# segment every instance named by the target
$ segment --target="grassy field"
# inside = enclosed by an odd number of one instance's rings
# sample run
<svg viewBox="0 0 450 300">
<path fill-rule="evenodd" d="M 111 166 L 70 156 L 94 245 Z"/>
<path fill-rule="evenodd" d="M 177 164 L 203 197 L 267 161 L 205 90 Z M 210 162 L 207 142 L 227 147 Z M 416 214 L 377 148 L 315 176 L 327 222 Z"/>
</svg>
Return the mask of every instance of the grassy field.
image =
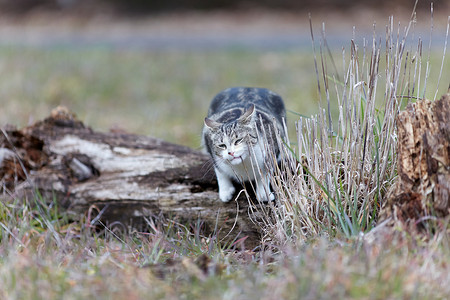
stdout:
<svg viewBox="0 0 450 300">
<path fill-rule="evenodd" d="M 298 118 L 297 112 L 308 117 L 318 112 L 318 93 L 312 52 L 290 50 L 273 52 L 239 50 L 180 52 L 117 51 L 101 48 L 73 49 L 69 48 L 55 49 L 41 49 L 22 47 L 4 47 L 0 48 L 0 123 L 24 126 L 48 116 L 51 109 L 59 105 L 66 105 L 86 124 L 98 130 L 121 129 L 130 132 L 156 137 L 195 148 L 199 147 L 202 122 L 210 102 L 214 95 L 224 88 L 232 86 L 253 86 L 264 87 L 274 90 L 284 98 L 288 110 L 296 113 L 288 113 L 289 129 L 295 133 L 294 123 Z M 433 98 L 438 78 L 442 52 L 436 50 L 431 57 L 430 83 L 426 95 Z M 338 70 L 342 70 L 342 54 L 338 52 L 334 54 Z M 444 68 L 443 78 L 450 78 L 450 68 Z M 333 116 L 337 114 L 337 103 L 332 103 Z M 442 79 L 440 90 L 445 91 L 447 83 Z"/>
<path fill-rule="evenodd" d="M 86 220 L 72 223 L 51 199 L 35 199 L 33 205 L 0 201 L 0 299 L 325 299 L 446 299 L 450 293 L 448 221 L 437 222 L 427 234 L 416 236 L 401 228 L 387 229 L 381 226 L 368 233 L 375 223 L 339 224 L 339 217 L 350 217 L 353 222 L 366 207 L 335 211 L 334 223 L 328 219 L 328 228 L 292 221 L 274 224 L 274 228 L 287 232 L 286 224 L 296 229 L 289 233 L 289 239 L 272 240 L 259 249 L 236 249 L 235 245 L 221 245 L 212 237 L 196 235 L 179 224 L 167 223 L 148 228 L 148 232 L 135 232 L 118 236 L 107 230 L 95 231 Z M 197 148 L 203 118 L 212 97 L 223 88 L 238 85 L 267 87 L 282 95 L 289 110 L 289 127 L 294 145 L 296 113 L 309 116 L 319 111 L 317 85 L 313 54 L 309 51 L 260 51 L 241 49 L 230 49 L 219 51 L 158 51 L 116 50 L 100 47 L 78 48 L 34 48 L 19 46 L 1 46 L 0 51 L 0 124 L 10 123 L 23 126 L 47 116 L 52 108 L 60 104 L 68 106 L 88 125 L 97 130 L 119 129 L 156 137 Z M 429 75 L 425 97 L 434 98 L 442 59 L 442 49 L 431 52 Z M 380 89 L 377 93 L 376 108 L 383 108 L 385 87 L 392 67 L 385 63 L 382 51 L 378 76 Z M 415 62 L 422 60 L 419 79 L 409 81 L 421 82 L 418 95 L 422 95 L 428 57 L 424 54 L 408 62 L 414 73 Z M 395 175 L 395 158 L 390 151 L 386 156 L 389 171 L 382 181 L 384 191 Z M 363 92 L 369 81 L 362 83 L 355 79 L 347 87 L 361 90 L 353 97 L 359 97 L 364 108 L 370 108 Z M 382 137 L 381 127 L 374 126 L 371 159 L 378 159 L 375 149 Z M 445 62 L 438 97 L 447 91 L 450 68 Z M 369 55 L 363 60 L 361 47 L 361 80 L 365 80 L 368 70 Z M 330 91 L 343 89 L 345 74 L 339 71 L 340 79 L 330 85 Z M 334 96 L 330 107 L 334 121 L 338 119 L 339 109 Z M 343 195 L 339 189 L 331 200 L 343 198 L 351 204 L 353 194 Z M 334 55 L 338 70 L 344 69 L 339 49 Z M 400 82 L 397 87 L 404 96 L 412 86 Z M 318 193 L 330 198 L 334 192 L 322 187 Z M 331 83 L 334 74 L 329 60 L 327 74 Z M 374 109 L 374 117 L 383 118 L 385 112 Z M 322 106 L 328 106 L 322 83 Z M 377 208 L 376 199 L 367 204 L 370 209 Z M 298 190 L 292 189 L 285 194 L 299 195 Z M 307 231 L 306 238 L 295 238 L 303 231 Z M 349 50 L 345 50 L 346 64 L 350 61 Z M 300 221 L 302 209 L 293 213 Z M 413 57 L 417 45 L 409 45 Z M 328 215 L 315 221 L 326 223 Z M 392 133 L 389 143 L 396 142 Z M 366 176 L 372 176 L 373 170 L 369 169 Z M 328 149 L 323 141 L 320 149 Z M 338 144 L 333 137 L 330 144 Z M 388 112 L 394 117 L 397 111 Z M 319 58 L 318 69 L 322 68 Z"/>
<path fill-rule="evenodd" d="M 43 206 L 38 210 L 30 210 L 28 206 L 0 204 L 1 235 L 0 250 L 0 299 L 182 299 L 427 299 L 445 299 L 450 291 L 448 283 L 448 258 L 450 254 L 448 235 L 440 227 L 440 232 L 429 239 L 413 236 L 402 230 L 388 230 L 384 233 L 357 236 L 349 239 L 337 235 L 331 240 L 324 237 L 316 237 L 303 244 L 292 244 L 278 247 L 267 245 L 263 251 L 239 250 L 218 246 L 215 241 L 195 237 L 180 226 L 160 227 L 147 233 L 132 233 L 126 236 L 119 237 L 107 232 L 95 234 L 86 223 L 69 223 L 53 209 Z"/>
<path fill-rule="evenodd" d="M 33 49 L 17 47 L 8 48 L 2 47 L 0 51 L 1 62 L 0 69 L 1 112 L 0 117 L 2 124 L 9 123 L 21 126 L 27 125 L 31 121 L 41 119 L 49 114 L 50 110 L 58 105 L 66 105 L 86 124 L 96 129 L 105 130 L 116 127 L 131 132 L 162 138 L 175 143 L 188 145 L 195 148 L 199 147 L 200 141 L 199 137 L 209 103 L 215 94 L 229 86 L 255 86 L 266 87 L 278 92 L 285 98 L 289 109 L 307 115 L 317 112 L 316 81 L 314 76 L 307 76 L 315 71 L 311 54 L 292 51 L 270 53 L 244 50 L 180 52 L 115 51 L 110 49 Z M 291 114 L 292 123 L 298 117 Z"/>
</svg>

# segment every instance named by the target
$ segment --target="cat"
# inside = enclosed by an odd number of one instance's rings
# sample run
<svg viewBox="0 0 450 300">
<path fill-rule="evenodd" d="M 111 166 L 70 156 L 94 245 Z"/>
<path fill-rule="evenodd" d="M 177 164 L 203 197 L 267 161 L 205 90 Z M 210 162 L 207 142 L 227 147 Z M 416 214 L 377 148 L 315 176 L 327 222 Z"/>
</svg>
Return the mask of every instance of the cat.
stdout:
<svg viewBox="0 0 450 300">
<path fill-rule="evenodd" d="M 256 198 L 262 202 L 275 200 L 274 194 L 270 192 L 269 173 L 266 162 L 274 156 L 279 159 L 279 148 L 276 136 L 278 133 L 282 139 L 285 137 L 284 124 L 286 117 L 284 102 L 279 95 L 265 88 L 233 87 L 219 92 L 213 99 L 210 105 L 207 116 L 204 121 L 204 125 L 202 133 L 202 146 L 212 159 L 219 187 L 219 196 L 221 201 L 226 202 L 230 201 L 235 193 L 234 181 L 242 183 L 249 181 L 254 182 L 256 187 Z"/>
</svg>

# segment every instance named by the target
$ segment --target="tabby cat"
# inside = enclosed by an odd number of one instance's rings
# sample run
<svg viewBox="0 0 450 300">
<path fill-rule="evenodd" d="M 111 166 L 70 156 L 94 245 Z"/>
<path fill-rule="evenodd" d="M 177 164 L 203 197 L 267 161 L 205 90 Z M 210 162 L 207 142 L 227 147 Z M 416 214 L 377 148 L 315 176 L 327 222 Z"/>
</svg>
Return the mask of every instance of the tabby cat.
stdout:
<svg viewBox="0 0 450 300">
<path fill-rule="evenodd" d="M 257 200 L 264 202 L 275 199 L 270 190 L 269 178 L 270 174 L 266 162 L 274 155 L 278 160 L 279 150 L 276 135 L 280 135 L 284 139 L 284 124 L 286 116 L 284 104 L 282 98 L 274 92 L 263 88 L 233 87 L 224 90 L 215 96 L 210 105 L 207 117 L 204 122 L 204 126 L 202 134 L 202 143 L 204 148 L 210 155 L 212 159 L 219 186 L 219 196 L 222 202 L 229 202 L 235 194 L 234 180 L 241 183 L 248 181 L 254 182 Z"/>
</svg>

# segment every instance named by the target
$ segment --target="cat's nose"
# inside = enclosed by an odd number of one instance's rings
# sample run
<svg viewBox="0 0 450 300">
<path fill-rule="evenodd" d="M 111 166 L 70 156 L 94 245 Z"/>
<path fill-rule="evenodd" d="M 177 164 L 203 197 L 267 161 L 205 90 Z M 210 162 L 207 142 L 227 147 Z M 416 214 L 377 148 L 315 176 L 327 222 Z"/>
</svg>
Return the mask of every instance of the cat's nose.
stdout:
<svg viewBox="0 0 450 300">
<path fill-rule="evenodd" d="M 229 155 L 234 157 L 234 152 L 228 152 Z"/>
</svg>

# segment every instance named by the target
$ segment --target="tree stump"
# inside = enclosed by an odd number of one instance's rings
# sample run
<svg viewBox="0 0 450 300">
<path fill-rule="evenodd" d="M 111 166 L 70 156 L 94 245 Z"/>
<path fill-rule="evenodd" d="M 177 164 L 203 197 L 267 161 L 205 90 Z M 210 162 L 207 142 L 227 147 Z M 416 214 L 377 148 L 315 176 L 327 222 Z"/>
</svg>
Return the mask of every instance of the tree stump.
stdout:
<svg viewBox="0 0 450 300">
<path fill-rule="evenodd" d="M 412 225 L 419 225 L 424 221 L 436 217 L 447 217 L 450 212 L 449 202 L 450 188 L 450 93 L 435 101 L 424 100 L 408 105 L 405 111 L 400 112 L 397 118 L 398 142 L 398 156 L 397 161 L 398 177 L 389 194 L 386 202 L 380 214 L 380 220 L 391 218 L 403 224 Z"/>
<path fill-rule="evenodd" d="M 65 108 L 59 107 L 53 111 L 50 117 L 22 130 L 5 128 L 0 135 L 0 197 L 5 201 L 24 199 L 32 200 L 37 191 L 47 200 L 57 199 L 60 206 L 66 209 L 76 220 L 84 216 L 93 207 L 102 214 L 97 218 L 106 224 L 119 223 L 126 226 L 141 229 L 146 226 L 144 217 L 161 217 L 185 224 L 201 224 L 201 229 L 206 236 L 213 235 L 228 242 L 245 237 L 246 247 L 254 247 L 260 242 L 260 229 L 248 215 L 252 205 L 243 192 L 235 202 L 223 203 L 219 200 L 216 179 L 209 158 L 201 152 L 153 138 L 131 134 L 115 133 L 100 133 L 86 127 Z"/>
</svg>

